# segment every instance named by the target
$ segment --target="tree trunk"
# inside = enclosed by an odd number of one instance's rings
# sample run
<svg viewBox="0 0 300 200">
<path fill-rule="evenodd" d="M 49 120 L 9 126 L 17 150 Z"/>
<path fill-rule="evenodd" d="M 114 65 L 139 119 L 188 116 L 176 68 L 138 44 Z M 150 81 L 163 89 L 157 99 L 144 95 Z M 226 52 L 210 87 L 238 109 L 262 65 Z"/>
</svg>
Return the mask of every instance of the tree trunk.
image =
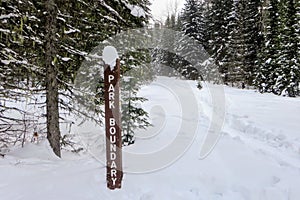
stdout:
<svg viewBox="0 0 300 200">
<path fill-rule="evenodd" d="M 56 45 L 57 19 L 56 21 L 57 13 L 57 7 L 54 0 L 45 0 L 46 17 L 46 21 L 45 28 L 46 32 L 45 39 L 45 56 L 46 78 L 46 96 L 47 118 L 47 138 L 55 154 L 59 157 L 61 156 L 60 143 L 61 136 L 59 126 L 59 108 L 58 104 L 59 102 L 58 83 L 57 78 L 58 72 L 55 61 L 56 53 Z"/>
</svg>

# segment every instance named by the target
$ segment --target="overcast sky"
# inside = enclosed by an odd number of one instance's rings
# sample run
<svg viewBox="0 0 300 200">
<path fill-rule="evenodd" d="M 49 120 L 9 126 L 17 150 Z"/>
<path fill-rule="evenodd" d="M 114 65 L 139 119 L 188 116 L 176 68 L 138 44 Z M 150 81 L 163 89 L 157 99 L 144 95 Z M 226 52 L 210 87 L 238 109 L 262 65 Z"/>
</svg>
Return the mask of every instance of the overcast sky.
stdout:
<svg viewBox="0 0 300 200">
<path fill-rule="evenodd" d="M 152 4 L 150 8 L 151 8 L 153 17 L 157 20 L 165 20 L 168 14 L 168 10 L 171 15 L 174 12 L 175 8 L 176 1 L 178 2 L 178 12 L 182 9 L 185 2 L 185 0 L 154 0 L 150 0 Z"/>
</svg>

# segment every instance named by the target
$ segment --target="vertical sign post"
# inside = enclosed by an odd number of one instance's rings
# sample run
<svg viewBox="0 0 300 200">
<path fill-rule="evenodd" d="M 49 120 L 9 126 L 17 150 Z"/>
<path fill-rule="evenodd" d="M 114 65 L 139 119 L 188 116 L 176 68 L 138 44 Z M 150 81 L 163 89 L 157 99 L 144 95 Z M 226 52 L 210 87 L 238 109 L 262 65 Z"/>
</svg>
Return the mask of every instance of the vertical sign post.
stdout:
<svg viewBox="0 0 300 200">
<path fill-rule="evenodd" d="M 120 90 L 119 86 L 120 76 L 120 61 L 118 58 L 115 66 L 112 67 L 106 63 L 104 73 L 104 83 L 105 91 L 104 95 L 105 99 L 105 115 L 106 137 L 106 155 L 107 177 L 107 187 L 112 190 L 117 188 L 121 188 L 121 184 L 123 176 L 122 165 L 122 141 L 121 128 L 120 105 L 119 94 Z"/>
</svg>

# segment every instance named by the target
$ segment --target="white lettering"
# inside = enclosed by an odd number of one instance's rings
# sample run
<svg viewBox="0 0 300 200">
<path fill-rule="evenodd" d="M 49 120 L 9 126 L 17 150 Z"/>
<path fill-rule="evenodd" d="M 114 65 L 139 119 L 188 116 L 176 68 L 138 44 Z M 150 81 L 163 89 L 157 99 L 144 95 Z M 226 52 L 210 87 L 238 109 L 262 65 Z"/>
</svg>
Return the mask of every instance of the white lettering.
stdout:
<svg viewBox="0 0 300 200">
<path fill-rule="evenodd" d="M 112 93 L 109 93 L 109 100 L 114 100 L 114 95 L 116 94 Z"/>
<path fill-rule="evenodd" d="M 110 127 L 109 131 L 111 135 L 112 133 L 112 135 L 116 134 L 116 128 L 114 127 Z"/>
<path fill-rule="evenodd" d="M 110 156 L 111 160 L 115 160 L 116 158 L 116 153 L 112 152 L 111 152 Z"/>
<path fill-rule="evenodd" d="M 115 119 L 114 118 L 110 118 L 109 123 L 110 121 L 110 126 L 115 126 L 116 122 L 115 124 Z"/>
<path fill-rule="evenodd" d="M 111 84 L 110 83 L 108 92 L 114 92 L 115 90 L 113 85 Z"/>
<path fill-rule="evenodd" d="M 114 76 L 113 75 L 109 75 L 108 80 L 109 80 L 109 84 L 113 79 L 114 81 Z"/>
<path fill-rule="evenodd" d="M 114 109 L 115 108 L 114 103 L 114 101 L 109 101 L 109 109 Z"/>
<path fill-rule="evenodd" d="M 117 177 L 117 170 L 115 169 L 111 169 L 111 176 L 114 177 L 112 176 Z"/>
<path fill-rule="evenodd" d="M 116 144 L 111 144 L 110 147 L 110 151 L 116 151 L 117 147 Z"/>
<path fill-rule="evenodd" d="M 111 166 L 111 168 L 117 168 L 115 161 L 112 161 Z"/>
<path fill-rule="evenodd" d="M 111 143 L 115 143 L 116 141 L 116 136 L 115 135 L 111 136 L 113 135 L 110 136 L 110 141 Z"/>
<path fill-rule="evenodd" d="M 116 183 L 117 178 L 112 178 L 113 185 L 117 184 Z"/>
</svg>

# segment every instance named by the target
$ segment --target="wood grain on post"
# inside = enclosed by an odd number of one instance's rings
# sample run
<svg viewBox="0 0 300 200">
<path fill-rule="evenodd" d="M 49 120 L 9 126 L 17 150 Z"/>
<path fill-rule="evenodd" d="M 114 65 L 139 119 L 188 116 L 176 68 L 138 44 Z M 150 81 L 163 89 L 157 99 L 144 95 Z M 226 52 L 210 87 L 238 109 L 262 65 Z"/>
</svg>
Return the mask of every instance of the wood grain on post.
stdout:
<svg viewBox="0 0 300 200">
<path fill-rule="evenodd" d="M 113 190 L 117 188 L 121 188 L 121 184 L 123 176 L 122 165 L 122 143 L 121 126 L 120 103 L 120 88 L 119 84 L 120 80 L 120 61 L 121 60 L 117 59 L 116 65 L 112 71 L 110 65 L 105 65 L 104 78 L 104 85 L 105 93 L 104 91 L 105 105 L 105 115 L 106 137 L 106 155 L 107 177 L 107 187 Z"/>
</svg>

